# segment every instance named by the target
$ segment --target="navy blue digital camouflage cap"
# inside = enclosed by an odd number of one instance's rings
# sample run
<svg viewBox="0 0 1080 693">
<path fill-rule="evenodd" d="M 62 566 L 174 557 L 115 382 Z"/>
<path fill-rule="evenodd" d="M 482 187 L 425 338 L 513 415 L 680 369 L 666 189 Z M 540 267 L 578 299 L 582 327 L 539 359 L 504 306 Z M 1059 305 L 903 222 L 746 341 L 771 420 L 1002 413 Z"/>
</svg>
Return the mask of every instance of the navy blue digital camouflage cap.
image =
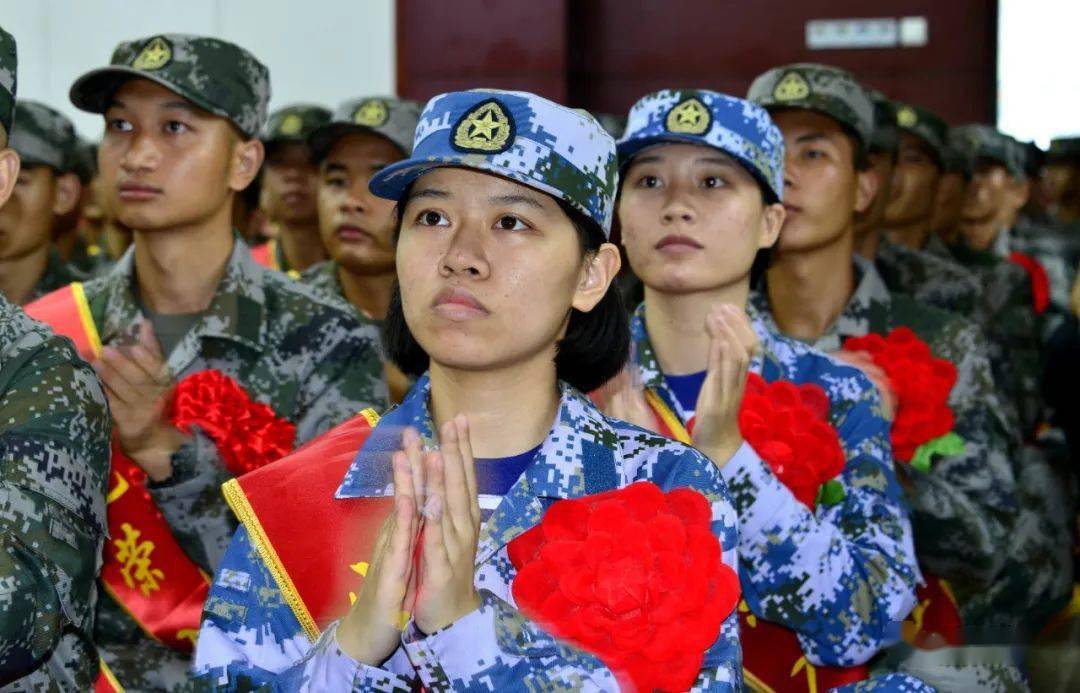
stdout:
<svg viewBox="0 0 1080 693">
<path fill-rule="evenodd" d="M 412 156 L 377 172 L 369 185 L 373 193 L 386 199 L 399 200 L 411 182 L 434 168 L 449 166 L 469 168 L 500 175 L 565 201 L 597 223 L 606 235 L 610 233 L 618 175 L 615 142 L 593 117 L 583 111 L 571 109 L 530 93 L 480 89 L 439 95 L 427 102 L 415 132 Z"/>
<path fill-rule="evenodd" d="M 17 57 L 16 42 L 13 36 L 0 27 L 0 124 L 9 134 L 13 121 L 17 82 Z"/>
<path fill-rule="evenodd" d="M 784 153 L 783 136 L 765 109 L 746 100 L 707 90 L 663 90 L 648 95 L 636 102 L 630 111 L 625 132 L 616 145 L 621 164 L 625 166 L 635 154 L 649 147 L 667 143 L 690 143 L 717 149 L 732 157 L 757 179 L 767 193 L 767 198 L 773 202 L 781 200 L 783 191 Z"/>
<path fill-rule="evenodd" d="M 233 43 L 212 37 L 180 34 L 161 34 L 150 37 L 122 42 L 114 50 L 109 66 L 93 70 L 79 77 L 70 88 L 70 99 L 77 108 L 94 113 L 104 113 L 117 88 L 132 78 L 146 79 L 166 87 L 208 112 L 230 120 L 248 137 L 256 137 L 266 122 L 270 91 L 269 70 L 249 52 Z"/>
</svg>

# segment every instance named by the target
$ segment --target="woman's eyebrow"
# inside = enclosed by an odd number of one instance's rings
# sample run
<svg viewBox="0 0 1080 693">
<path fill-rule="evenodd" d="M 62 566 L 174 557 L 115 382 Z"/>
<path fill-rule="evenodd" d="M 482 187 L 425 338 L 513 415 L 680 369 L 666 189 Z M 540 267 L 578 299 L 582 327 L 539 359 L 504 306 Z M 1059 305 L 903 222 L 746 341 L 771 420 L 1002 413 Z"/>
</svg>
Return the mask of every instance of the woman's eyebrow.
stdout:
<svg viewBox="0 0 1080 693">
<path fill-rule="evenodd" d="M 418 189 L 414 189 L 409 196 L 409 200 L 424 198 L 445 199 L 451 197 L 451 194 L 446 190 L 434 188 L 422 188 Z"/>
<path fill-rule="evenodd" d="M 509 194 L 505 195 L 499 195 L 488 198 L 490 203 L 495 204 L 525 204 L 543 210 L 545 206 L 532 196 L 517 194 Z"/>
</svg>

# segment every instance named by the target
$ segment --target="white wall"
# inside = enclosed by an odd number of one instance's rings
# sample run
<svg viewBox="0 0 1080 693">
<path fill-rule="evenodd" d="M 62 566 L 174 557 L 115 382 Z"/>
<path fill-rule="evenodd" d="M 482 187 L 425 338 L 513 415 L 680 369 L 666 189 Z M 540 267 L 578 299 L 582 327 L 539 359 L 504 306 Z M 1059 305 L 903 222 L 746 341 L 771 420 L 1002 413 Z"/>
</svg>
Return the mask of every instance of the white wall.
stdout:
<svg viewBox="0 0 1080 693">
<path fill-rule="evenodd" d="M 1000 0 L 998 72 L 998 127 L 1022 140 L 1034 140 L 1044 148 L 1054 136 L 1080 134 L 1080 62 L 1077 58 L 1077 39 L 1076 28 L 1080 23 L 1080 3 L 1075 0 Z"/>
<path fill-rule="evenodd" d="M 66 93 L 74 79 L 87 70 L 106 65 L 115 45 L 123 40 L 170 32 L 209 34 L 231 40 L 249 50 L 270 68 L 272 87 L 271 109 L 301 100 L 333 106 L 354 96 L 395 93 L 395 45 L 394 0 L 0 0 L 0 24 L 17 38 L 19 58 L 18 97 L 43 101 L 71 116 L 82 136 L 98 140 L 103 126 L 100 116 L 83 113 L 71 106 Z"/>
</svg>

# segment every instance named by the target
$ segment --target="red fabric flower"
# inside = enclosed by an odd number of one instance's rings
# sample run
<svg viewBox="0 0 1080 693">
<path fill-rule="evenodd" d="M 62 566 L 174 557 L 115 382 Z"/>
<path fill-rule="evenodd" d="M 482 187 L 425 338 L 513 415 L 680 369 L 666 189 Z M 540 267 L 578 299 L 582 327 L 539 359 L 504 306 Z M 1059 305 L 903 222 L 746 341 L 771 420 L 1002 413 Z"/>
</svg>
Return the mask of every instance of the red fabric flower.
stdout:
<svg viewBox="0 0 1080 693">
<path fill-rule="evenodd" d="M 193 426 L 198 426 L 215 444 L 228 469 L 238 476 L 281 458 L 291 451 L 295 436 L 295 425 L 277 416 L 268 405 L 253 400 L 239 384 L 218 370 L 205 370 L 193 374 L 180 381 L 175 388 L 171 402 L 169 419 L 180 431 L 190 434 Z"/>
<path fill-rule="evenodd" d="M 1046 310 L 1049 304 L 1049 281 L 1047 273 L 1041 263 L 1033 257 L 1013 250 L 1009 257 L 1010 261 L 1019 265 L 1028 273 L 1033 295 L 1033 302 L 1036 313 L 1041 314 Z"/>
<path fill-rule="evenodd" d="M 895 458 L 909 463 L 920 446 L 952 431 L 956 419 L 948 404 L 949 395 L 957 379 L 956 367 L 947 360 L 935 358 L 927 344 L 920 340 L 910 328 L 900 327 L 890 332 L 887 338 L 874 334 L 847 339 L 843 345 L 846 350 L 868 352 L 876 364 L 884 370 L 897 396 L 897 409 L 891 432 Z"/>
<path fill-rule="evenodd" d="M 748 376 L 739 417 L 739 424 L 743 437 L 796 497 L 809 508 L 813 509 L 821 486 L 842 472 L 846 461 L 836 430 L 828 423 L 829 403 L 828 396 L 820 386 L 813 384 L 796 385 L 782 379 L 769 384 L 757 374 L 752 373 Z"/>
<path fill-rule="evenodd" d="M 719 541 L 710 531 L 711 507 L 700 492 L 684 488 L 664 493 L 652 482 L 637 482 L 624 488 L 578 499 L 558 501 L 548 509 L 540 523 L 509 543 L 508 554 L 517 572 L 511 591 L 520 610 L 552 634 L 596 656 L 618 676 L 624 688 L 631 691 L 684 691 L 692 685 L 701 667 L 705 651 L 717 640 L 724 619 L 732 612 L 740 596 L 739 581 L 734 571 L 722 562 Z"/>
</svg>

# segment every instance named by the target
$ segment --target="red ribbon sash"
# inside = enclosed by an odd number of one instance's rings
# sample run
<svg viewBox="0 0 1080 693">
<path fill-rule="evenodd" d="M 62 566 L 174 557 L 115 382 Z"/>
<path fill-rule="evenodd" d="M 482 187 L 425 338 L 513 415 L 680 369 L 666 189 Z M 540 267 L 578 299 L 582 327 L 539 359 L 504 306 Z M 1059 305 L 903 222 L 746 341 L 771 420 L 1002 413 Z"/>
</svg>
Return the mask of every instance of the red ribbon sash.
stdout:
<svg viewBox="0 0 1080 693">
<path fill-rule="evenodd" d="M 222 488 L 227 501 L 248 532 L 252 542 L 308 637 L 314 642 L 327 624 L 343 616 L 356 598 L 370 560 L 379 529 L 393 507 L 393 497 L 334 499 L 334 494 L 356 454 L 379 419 L 373 410 L 366 410 L 280 460 L 227 482 Z"/>
</svg>

